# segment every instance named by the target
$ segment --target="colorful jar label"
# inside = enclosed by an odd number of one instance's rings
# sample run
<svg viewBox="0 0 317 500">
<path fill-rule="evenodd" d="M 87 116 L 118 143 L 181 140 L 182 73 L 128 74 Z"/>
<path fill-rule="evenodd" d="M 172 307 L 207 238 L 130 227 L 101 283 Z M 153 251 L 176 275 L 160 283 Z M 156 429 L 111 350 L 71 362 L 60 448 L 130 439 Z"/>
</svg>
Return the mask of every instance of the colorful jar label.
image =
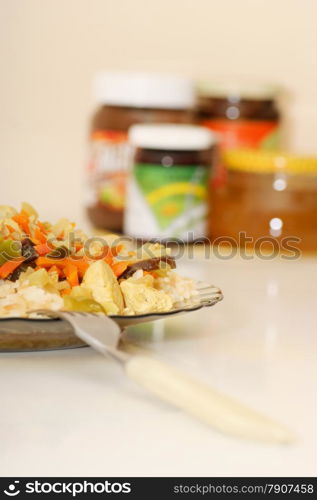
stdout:
<svg viewBox="0 0 317 500">
<path fill-rule="evenodd" d="M 127 175 L 130 159 L 130 148 L 127 141 L 127 132 L 107 130 L 93 132 L 91 139 L 90 155 L 88 165 L 87 205 L 90 206 L 100 203 L 104 206 L 108 207 L 112 210 L 123 210 L 125 203 L 125 198 L 127 179 Z"/>
<path fill-rule="evenodd" d="M 235 121 L 216 119 L 202 121 L 202 125 L 219 134 L 220 144 L 225 149 L 253 148 L 267 150 L 276 150 L 279 146 L 279 127 L 277 121 L 270 121 L 258 120 L 254 121 L 250 120 L 239 120 Z"/>
<path fill-rule="evenodd" d="M 259 120 L 255 121 L 247 120 L 234 120 L 210 119 L 202 122 L 201 125 L 205 126 L 217 134 L 219 139 L 220 153 L 218 161 L 215 164 L 214 172 L 212 181 L 212 185 L 216 187 L 223 186 L 226 182 L 226 170 L 221 157 L 221 151 L 228 150 L 246 148 L 265 150 L 275 150 L 279 148 L 280 137 L 279 136 L 279 126 L 277 121 L 269 121 Z"/>
<path fill-rule="evenodd" d="M 192 240 L 206 236 L 207 200 L 208 168 L 204 166 L 194 166 L 175 165 L 167 167 L 156 164 L 134 164 L 128 188 L 128 194 L 127 209 L 125 217 L 125 232 L 135 237 L 144 238 L 177 238 L 186 240 Z"/>
</svg>

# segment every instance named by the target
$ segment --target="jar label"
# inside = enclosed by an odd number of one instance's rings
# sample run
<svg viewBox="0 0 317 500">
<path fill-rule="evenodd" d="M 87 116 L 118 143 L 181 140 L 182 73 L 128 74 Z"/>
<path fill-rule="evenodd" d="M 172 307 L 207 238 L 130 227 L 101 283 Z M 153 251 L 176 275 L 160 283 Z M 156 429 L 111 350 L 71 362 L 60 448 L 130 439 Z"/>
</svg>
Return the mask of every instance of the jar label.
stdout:
<svg viewBox="0 0 317 500">
<path fill-rule="evenodd" d="M 128 188 L 128 194 L 127 209 L 125 217 L 125 231 L 132 236 L 142 238 L 177 238 L 187 240 L 197 239 L 206 236 L 207 199 L 208 168 L 204 166 L 179 166 L 175 165 L 167 167 L 155 164 L 138 164 L 134 165 Z"/>
<path fill-rule="evenodd" d="M 90 151 L 88 165 L 88 178 L 87 205 L 91 206 L 97 203 L 101 204 L 106 208 L 122 211 L 125 204 L 125 198 L 127 175 L 130 159 L 130 148 L 128 144 L 126 132 L 108 130 L 94 131 L 91 138 Z"/>
<path fill-rule="evenodd" d="M 276 150 L 279 146 L 279 127 L 277 121 L 264 121 L 239 120 L 235 121 L 216 119 L 202 121 L 202 125 L 219 134 L 220 142 L 221 146 L 225 149 L 253 148 L 267 150 Z"/>
<path fill-rule="evenodd" d="M 265 150 L 275 150 L 279 148 L 279 126 L 277 121 L 264 121 L 238 120 L 234 121 L 218 119 L 210 119 L 202 122 L 201 125 L 205 126 L 214 132 L 218 134 L 220 150 L 227 150 L 245 148 L 249 148 Z M 213 176 L 212 185 L 216 187 L 222 187 L 226 182 L 226 170 L 221 159 L 221 153 L 215 165 Z"/>
</svg>

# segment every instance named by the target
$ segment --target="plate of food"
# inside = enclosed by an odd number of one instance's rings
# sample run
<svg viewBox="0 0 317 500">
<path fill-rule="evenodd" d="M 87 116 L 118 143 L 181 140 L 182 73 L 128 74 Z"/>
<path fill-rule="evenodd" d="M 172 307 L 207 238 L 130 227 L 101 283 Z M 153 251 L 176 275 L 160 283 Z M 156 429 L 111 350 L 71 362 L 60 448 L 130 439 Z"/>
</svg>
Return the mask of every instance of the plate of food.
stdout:
<svg viewBox="0 0 317 500">
<path fill-rule="evenodd" d="M 159 243 L 147 243 L 137 246 L 127 238 L 112 234 L 102 237 L 89 237 L 76 227 L 74 223 L 65 218 L 61 219 L 54 224 L 42 221 L 33 207 L 27 203 L 23 203 L 20 212 L 9 206 L 0 206 L 0 351 L 70 348 L 82 346 L 83 342 L 75 334 L 70 324 L 61 319 L 39 314 L 39 309 L 53 312 L 64 311 L 79 311 L 110 316 L 122 327 L 197 310 L 217 303 L 223 298 L 219 288 L 181 276 L 175 271 L 176 263 L 170 249 Z"/>
</svg>

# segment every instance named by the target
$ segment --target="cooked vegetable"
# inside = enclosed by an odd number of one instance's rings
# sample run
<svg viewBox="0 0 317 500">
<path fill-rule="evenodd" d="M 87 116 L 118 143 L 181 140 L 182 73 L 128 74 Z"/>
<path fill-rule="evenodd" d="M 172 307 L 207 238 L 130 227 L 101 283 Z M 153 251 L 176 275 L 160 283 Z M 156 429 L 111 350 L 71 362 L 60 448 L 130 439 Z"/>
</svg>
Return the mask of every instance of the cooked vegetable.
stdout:
<svg viewBox="0 0 317 500">
<path fill-rule="evenodd" d="M 2 265 L 9 260 L 16 259 L 22 256 L 21 246 L 20 242 L 14 241 L 10 239 L 4 240 L 2 236 L 0 236 L 0 266 Z"/>
<path fill-rule="evenodd" d="M 26 278 L 31 286 L 39 286 L 44 288 L 47 285 L 51 282 L 51 278 L 47 271 L 44 269 L 39 269 L 29 274 Z"/>
<path fill-rule="evenodd" d="M 121 276 L 128 267 L 129 263 L 125 262 L 116 262 L 111 266 L 114 273 L 117 277 Z"/>
<path fill-rule="evenodd" d="M 30 204 L 26 202 L 22 202 L 21 208 L 21 212 L 22 212 L 28 215 L 29 216 L 33 216 L 36 218 L 38 217 L 38 213 L 37 212 L 34 208 L 34 207 L 30 205 Z"/>
<path fill-rule="evenodd" d="M 45 244 L 46 242 L 46 236 L 39 228 L 35 228 L 34 231 L 34 236 L 33 240 L 35 244 Z"/>
<path fill-rule="evenodd" d="M 70 262 L 68 262 L 64 268 L 63 270 L 66 278 L 72 288 L 79 285 L 79 280 L 77 266 Z"/>
<path fill-rule="evenodd" d="M 16 222 L 17 222 L 25 234 L 30 234 L 29 219 L 28 215 L 24 214 L 26 213 L 21 212 L 21 213 L 15 215 L 11 218 Z"/>
<path fill-rule="evenodd" d="M 128 266 L 125 272 L 119 278 L 126 279 L 132 276 L 137 269 L 141 269 L 144 271 L 154 271 L 160 268 L 160 263 L 164 262 L 170 266 L 173 270 L 176 266 L 175 259 L 169 256 L 165 255 L 160 257 L 138 261 Z"/>
<path fill-rule="evenodd" d="M 14 208 L 6 205 L 0 205 L 0 219 L 2 219 L 13 218 L 11 217 L 18 213 L 17 212 Z"/>
<path fill-rule="evenodd" d="M 38 244 L 34 247 L 39 256 L 47 255 L 48 253 L 52 251 L 52 248 L 46 243 L 40 243 L 42 244 Z"/>
<path fill-rule="evenodd" d="M 61 260 L 56 259 L 52 259 L 46 256 L 39 256 L 36 261 L 36 265 L 39 267 L 49 268 L 55 265 L 56 266 L 60 268 L 60 267 L 64 267 L 67 263 L 67 259 L 59 259 Z"/>
<path fill-rule="evenodd" d="M 111 268 L 106 262 L 100 260 L 91 264 L 85 273 L 82 286 L 84 286 L 91 290 L 92 295 L 95 300 L 101 304 L 108 314 L 119 314 L 123 311 L 124 305 L 122 294 L 118 283 L 116 277 Z"/>
<path fill-rule="evenodd" d="M 172 308 L 173 303 L 171 297 L 161 290 L 156 290 L 153 286 L 154 278 L 150 274 L 138 279 L 132 278 L 121 281 L 120 286 L 127 307 L 133 314 L 145 314 L 151 312 L 157 312 L 166 311 Z"/>
<path fill-rule="evenodd" d="M 66 310 L 76 311 L 80 311 L 92 313 L 105 313 L 105 311 L 101 304 L 96 301 L 92 299 L 79 298 L 71 297 L 69 294 L 64 297 L 64 305 Z"/>
<path fill-rule="evenodd" d="M 40 221 L 36 210 L 27 203 L 23 203 L 20 212 L 9 206 L 0 206 L 0 279 L 7 282 L 0 285 L 5 287 L 0 295 L 0 315 L 7 315 L 18 310 L 24 315 L 27 308 L 24 298 L 31 286 L 29 303 L 33 310 L 36 303 L 41 309 L 44 303 L 53 308 L 61 308 L 99 312 L 114 315 L 162 311 L 169 310 L 181 297 L 182 291 L 171 269 L 175 268 L 175 260 L 169 255 L 169 250 L 158 243 L 147 243 L 136 250 L 134 246 L 118 244 L 118 236 L 113 234 L 89 240 L 83 232 L 75 228 L 75 224 L 66 219 L 61 219 L 55 224 Z M 17 294 L 16 302 L 11 298 L 6 302 L 7 290 Z M 187 282 L 184 292 L 184 298 L 190 297 Z M 175 294 L 171 293 L 174 286 Z"/>
<path fill-rule="evenodd" d="M 3 243 L 11 244 L 11 255 L 9 258 L 7 252 L 7 259 L 11 258 L 8 264 L 4 269 L 3 274 L 5 278 L 11 281 L 15 281 L 19 278 L 21 274 L 27 270 L 29 266 L 31 267 L 35 267 L 35 260 L 37 259 L 38 255 L 34 248 L 33 242 L 29 238 L 25 238 L 20 242 L 9 240 Z M 13 255 L 15 252 L 15 256 Z M 8 269 L 10 272 L 8 273 Z"/>
<path fill-rule="evenodd" d="M 30 263 L 24 263 L 24 262 L 14 270 L 7 278 L 7 280 L 14 282 L 18 280 L 22 274 L 30 270 L 32 271 L 35 266 L 34 262 Z"/>
<path fill-rule="evenodd" d="M 67 257 L 70 253 L 67 247 L 65 246 L 61 246 L 57 248 L 56 248 L 48 253 L 46 256 L 50 259 L 63 259 Z"/>
<path fill-rule="evenodd" d="M 42 232 L 44 234 L 48 233 L 47 232 L 47 229 L 44 222 L 43 224 L 41 221 L 37 220 L 37 223 L 36 223 L 39 228 Z M 48 224 L 47 222 L 46 224 Z"/>
<path fill-rule="evenodd" d="M 22 263 L 24 259 L 25 258 L 21 257 L 15 260 L 9 260 L 3 264 L 0 268 L 0 278 L 2 279 L 6 279 L 9 275 L 15 271 L 15 269 L 19 267 Z"/>
<path fill-rule="evenodd" d="M 22 249 L 22 256 L 24 257 L 24 261 L 25 263 L 29 263 L 37 259 L 38 258 L 38 254 L 34 247 L 34 243 L 28 238 L 24 238 L 21 243 Z"/>
</svg>

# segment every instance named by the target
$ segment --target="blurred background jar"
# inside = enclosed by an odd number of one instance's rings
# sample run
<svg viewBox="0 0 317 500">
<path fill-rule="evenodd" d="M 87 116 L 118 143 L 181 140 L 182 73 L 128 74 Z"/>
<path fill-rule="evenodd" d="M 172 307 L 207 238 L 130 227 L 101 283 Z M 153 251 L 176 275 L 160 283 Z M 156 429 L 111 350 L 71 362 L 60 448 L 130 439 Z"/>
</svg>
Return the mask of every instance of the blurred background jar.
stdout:
<svg viewBox="0 0 317 500">
<path fill-rule="evenodd" d="M 118 232 L 122 232 L 125 201 L 127 175 L 130 161 L 130 151 L 127 138 L 127 133 L 130 126 L 136 123 L 192 123 L 195 98 L 193 83 L 189 79 L 171 75 L 162 75 L 147 73 L 113 72 L 101 73 L 96 79 L 95 86 L 95 98 L 99 107 L 92 118 L 90 141 L 90 154 L 87 172 L 86 203 L 89 219 L 96 228 Z"/>
<path fill-rule="evenodd" d="M 198 83 L 198 101 L 197 110 L 198 122 L 219 135 L 220 153 L 228 150 L 246 148 L 265 150 L 275 150 L 280 148 L 280 113 L 277 106 L 277 99 L 280 91 L 276 86 L 257 83 L 237 83 L 229 79 L 227 81 L 219 82 L 206 81 Z M 225 167 L 220 154 L 214 177 L 214 182 L 225 182 Z"/>
<path fill-rule="evenodd" d="M 209 181 L 211 173 L 212 153 L 212 148 L 215 142 L 214 135 L 204 127 L 185 125 L 176 125 L 163 124 L 159 125 L 134 125 L 129 132 L 129 141 L 135 149 L 133 164 L 128 185 L 127 205 L 124 228 L 126 234 L 136 238 L 149 240 L 157 238 L 161 240 L 180 239 L 186 242 L 193 241 L 206 236 L 207 216 L 208 209 L 207 198 Z"/>
<path fill-rule="evenodd" d="M 246 233 L 247 237 L 251 237 L 250 245 L 254 246 L 259 238 L 268 238 L 281 242 L 283 238 L 290 237 L 297 239 L 294 246 L 305 251 L 317 251 L 317 157 L 304 157 L 276 152 L 269 152 L 252 150 L 228 151 L 224 154 L 224 160 L 228 175 L 226 183 L 221 185 L 213 185 L 210 195 L 210 203 L 212 207 L 209 225 L 209 233 L 213 241 L 219 237 L 224 241 L 228 237 L 234 239 L 237 245 L 241 239 L 241 232 Z"/>
</svg>

